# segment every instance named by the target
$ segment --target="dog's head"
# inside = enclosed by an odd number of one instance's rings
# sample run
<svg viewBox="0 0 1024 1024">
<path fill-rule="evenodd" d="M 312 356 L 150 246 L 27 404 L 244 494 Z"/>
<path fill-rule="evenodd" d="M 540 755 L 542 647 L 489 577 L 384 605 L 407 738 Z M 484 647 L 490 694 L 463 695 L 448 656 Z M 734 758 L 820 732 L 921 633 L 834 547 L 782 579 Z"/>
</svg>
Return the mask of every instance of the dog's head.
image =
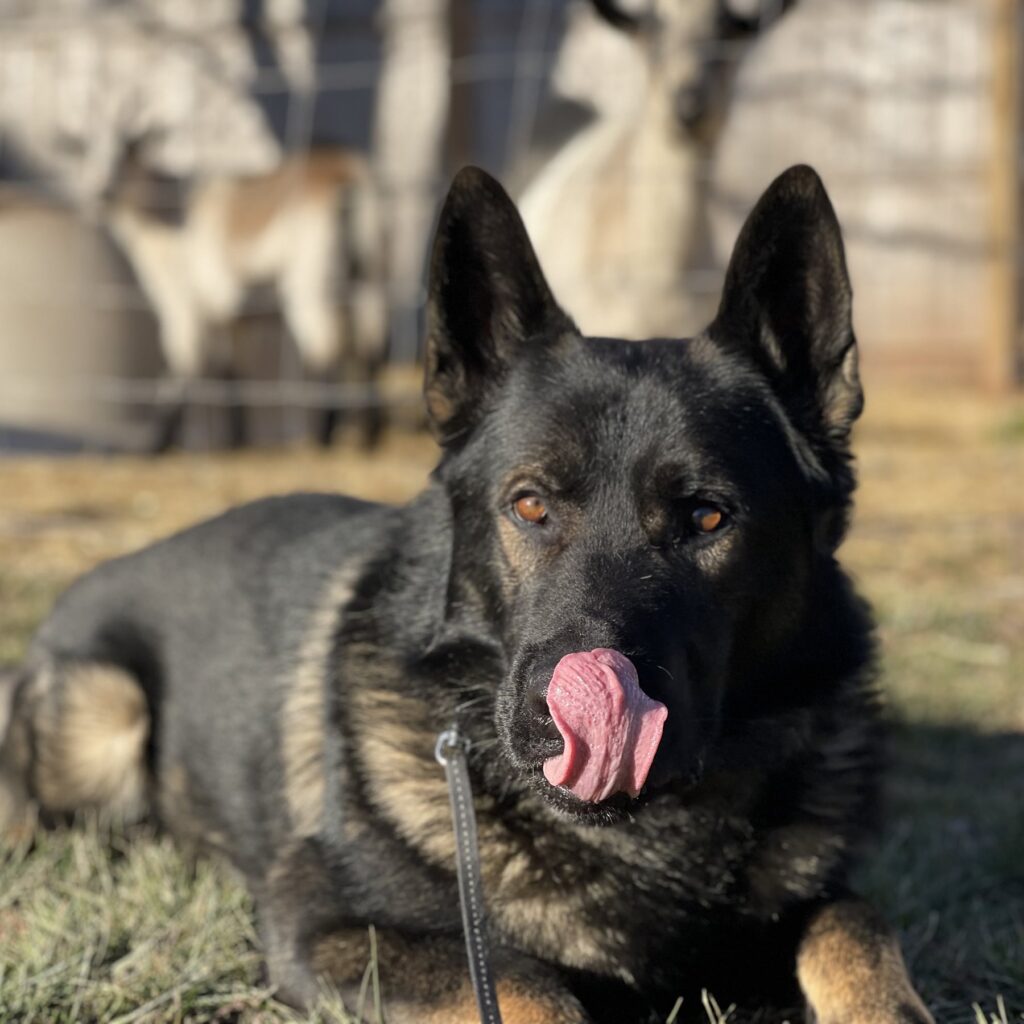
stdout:
<svg viewBox="0 0 1024 1024">
<path fill-rule="evenodd" d="M 480 170 L 466 169 L 457 176 L 440 217 L 431 268 L 425 383 L 428 417 L 445 452 L 436 474 L 451 499 L 454 533 L 448 614 L 471 615 L 494 630 L 508 669 L 496 683 L 495 720 L 508 764 L 556 806 L 587 821 L 612 821 L 639 798 L 697 780 L 728 721 L 785 703 L 829 653 L 826 627 L 810 635 L 811 624 L 832 614 L 822 603 L 821 575 L 835 571 L 833 551 L 843 535 L 853 484 L 847 441 L 862 404 L 851 315 L 851 295 L 839 226 L 823 186 L 812 169 L 797 166 L 774 181 L 749 217 L 734 250 L 717 319 L 695 339 L 633 342 L 581 336 L 551 295 L 515 207 L 498 184 Z"/>
</svg>

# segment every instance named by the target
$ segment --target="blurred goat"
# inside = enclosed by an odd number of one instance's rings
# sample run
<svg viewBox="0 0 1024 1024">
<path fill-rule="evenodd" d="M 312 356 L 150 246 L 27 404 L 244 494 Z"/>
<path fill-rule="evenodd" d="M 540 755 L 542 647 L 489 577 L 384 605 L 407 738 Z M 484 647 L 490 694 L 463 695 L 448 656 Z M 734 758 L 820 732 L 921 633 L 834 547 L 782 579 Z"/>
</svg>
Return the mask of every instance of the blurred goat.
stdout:
<svg viewBox="0 0 1024 1024">
<path fill-rule="evenodd" d="M 364 442 L 374 444 L 382 423 L 376 396 L 376 378 L 384 360 L 387 337 L 383 245 L 376 192 L 365 159 L 341 148 L 322 148 L 286 159 L 274 173 L 247 177 L 213 177 L 196 182 L 189 190 L 180 219 L 171 221 L 151 202 L 152 182 L 131 157 L 106 209 L 108 227 L 125 252 L 158 318 L 162 350 L 169 370 L 168 398 L 153 449 L 163 451 L 178 439 L 191 382 L 211 373 L 228 376 L 230 356 L 217 332 L 240 314 L 247 296 L 254 286 L 273 285 L 307 378 L 327 384 L 359 384 L 368 389 L 361 414 Z M 340 409 L 325 409 L 317 430 L 320 443 L 329 444 Z M 232 441 L 238 445 L 245 439 L 238 408 L 232 422 Z"/>
<path fill-rule="evenodd" d="M 577 4 L 554 74 L 555 86 L 570 99 L 591 102 L 597 117 L 566 139 L 523 191 L 519 206 L 554 292 L 585 333 L 631 337 L 676 336 L 698 327 L 709 316 L 685 278 L 706 258 L 703 192 L 705 165 L 727 107 L 733 69 L 747 40 L 766 18 L 764 7 L 782 8 L 785 0 L 651 0 L 640 13 L 610 0 L 593 0 L 592 9 Z M 613 42 L 607 24 L 624 33 L 609 66 L 601 66 L 600 56 Z M 634 52 L 622 53 L 628 43 Z"/>
</svg>

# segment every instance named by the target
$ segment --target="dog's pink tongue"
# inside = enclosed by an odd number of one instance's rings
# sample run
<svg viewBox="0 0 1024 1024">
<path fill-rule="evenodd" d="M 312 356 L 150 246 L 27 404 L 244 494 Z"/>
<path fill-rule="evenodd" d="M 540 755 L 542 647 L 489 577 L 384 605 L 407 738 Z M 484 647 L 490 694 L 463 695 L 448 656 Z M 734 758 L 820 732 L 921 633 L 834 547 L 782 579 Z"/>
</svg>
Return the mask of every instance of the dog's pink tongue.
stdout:
<svg viewBox="0 0 1024 1024">
<path fill-rule="evenodd" d="M 659 745 L 668 711 L 665 705 L 647 696 L 640 688 L 636 671 L 630 660 L 615 650 L 599 648 L 589 652 L 568 653 L 555 668 L 547 693 L 547 703 L 554 722 L 566 742 L 562 753 L 545 761 L 543 774 L 552 785 L 565 786 L 580 799 L 597 803 L 621 791 L 635 797 L 642 788 Z"/>
</svg>

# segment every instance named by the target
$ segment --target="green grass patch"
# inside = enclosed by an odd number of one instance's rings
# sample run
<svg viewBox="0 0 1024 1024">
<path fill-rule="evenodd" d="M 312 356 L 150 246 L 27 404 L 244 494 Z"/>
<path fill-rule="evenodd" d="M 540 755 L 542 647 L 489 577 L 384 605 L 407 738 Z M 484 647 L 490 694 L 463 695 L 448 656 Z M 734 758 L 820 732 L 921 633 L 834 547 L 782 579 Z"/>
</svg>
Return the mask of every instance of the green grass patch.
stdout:
<svg viewBox="0 0 1024 1024">
<path fill-rule="evenodd" d="M 21 659 L 32 631 L 48 612 L 56 598 L 70 581 L 66 576 L 46 576 L 30 575 L 6 569 L 0 563 L 0 666 L 15 663 Z"/>
<path fill-rule="evenodd" d="M 117 1024 L 204 1021 L 269 1024 L 302 1020 L 344 1023 L 350 1021 L 337 999 L 326 994 L 321 1008 L 310 1018 L 299 1018 L 275 1000 L 263 979 L 263 967 L 248 894 L 223 866 L 209 859 L 189 859 L 166 837 L 137 829 L 129 835 L 105 833 L 93 824 L 39 834 L 30 848 L 7 849 L 0 861 L 0 1020 L 46 1024 L 81 1024 L 84 1020 Z"/>
<path fill-rule="evenodd" d="M 996 441 L 1007 443 L 1024 443 L 1024 410 L 1018 410 L 1009 416 L 997 426 L 994 434 Z"/>
</svg>

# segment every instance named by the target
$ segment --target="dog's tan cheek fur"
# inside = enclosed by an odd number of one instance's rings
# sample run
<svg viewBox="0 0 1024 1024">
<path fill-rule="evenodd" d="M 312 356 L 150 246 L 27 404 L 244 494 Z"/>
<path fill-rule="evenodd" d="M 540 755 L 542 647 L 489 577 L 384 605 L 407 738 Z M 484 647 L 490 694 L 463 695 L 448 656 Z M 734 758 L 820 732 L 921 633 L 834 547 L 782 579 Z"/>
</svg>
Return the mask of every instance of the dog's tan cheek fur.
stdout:
<svg viewBox="0 0 1024 1024">
<path fill-rule="evenodd" d="M 507 591 L 516 584 L 532 569 L 534 560 L 529 557 L 529 552 L 523 542 L 522 530 L 503 515 L 498 521 L 499 538 L 503 559 L 503 576 Z"/>
<path fill-rule="evenodd" d="M 506 599 L 511 600 L 521 586 L 533 576 L 543 573 L 551 561 L 568 543 L 571 537 L 572 523 L 564 523 L 558 543 L 538 543 L 528 537 L 528 528 L 522 528 L 505 516 L 501 516 L 498 521 L 498 533 L 502 559 L 501 577 Z"/>
</svg>

